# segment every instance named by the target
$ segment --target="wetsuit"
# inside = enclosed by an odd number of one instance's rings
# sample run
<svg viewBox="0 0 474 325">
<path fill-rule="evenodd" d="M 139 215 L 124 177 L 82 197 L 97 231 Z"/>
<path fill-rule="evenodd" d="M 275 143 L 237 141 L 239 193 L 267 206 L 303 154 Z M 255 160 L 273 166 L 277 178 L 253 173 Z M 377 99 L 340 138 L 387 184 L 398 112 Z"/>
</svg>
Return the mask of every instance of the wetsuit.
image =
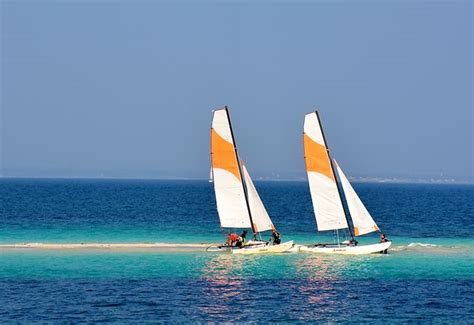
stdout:
<svg viewBox="0 0 474 325">
<path fill-rule="evenodd" d="M 380 243 L 384 243 L 389 241 L 385 236 L 380 239 Z M 380 253 L 386 254 L 388 253 L 388 249 L 385 249 L 385 250 Z"/>
<path fill-rule="evenodd" d="M 240 235 L 236 244 L 236 247 L 240 247 L 244 246 L 245 240 L 246 242 L 246 235 L 247 233 L 245 232 Z"/>
<path fill-rule="evenodd" d="M 281 236 L 278 232 L 274 232 L 272 233 L 273 243 L 275 245 L 277 245 L 281 243 Z"/>
</svg>

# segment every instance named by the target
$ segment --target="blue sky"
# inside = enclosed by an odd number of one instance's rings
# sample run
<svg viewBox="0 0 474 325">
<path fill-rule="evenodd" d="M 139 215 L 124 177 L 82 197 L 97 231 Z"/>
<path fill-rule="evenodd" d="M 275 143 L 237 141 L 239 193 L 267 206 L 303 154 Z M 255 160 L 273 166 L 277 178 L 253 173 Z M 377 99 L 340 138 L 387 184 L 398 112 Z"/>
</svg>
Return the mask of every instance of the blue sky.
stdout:
<svg viewBox="0 0 474 325">
<path fill-rule="evenodd" d="M 1 1 L 1 171 L 3 175 L 44 176 L 164 177 L 205 178 L 209 172 L 209 131 L 213 108 L 230 106 L 239 151 L 253 176 L 271 178 L 304 178 L 302 131 L 304 114 L 318 107 L 331 151 L 348 175 L 355 176 L 473 178 L 472 3 L 468 1 L 290 1 L 286 2 L 254 1 L 169 1 Z"/>
</svg>

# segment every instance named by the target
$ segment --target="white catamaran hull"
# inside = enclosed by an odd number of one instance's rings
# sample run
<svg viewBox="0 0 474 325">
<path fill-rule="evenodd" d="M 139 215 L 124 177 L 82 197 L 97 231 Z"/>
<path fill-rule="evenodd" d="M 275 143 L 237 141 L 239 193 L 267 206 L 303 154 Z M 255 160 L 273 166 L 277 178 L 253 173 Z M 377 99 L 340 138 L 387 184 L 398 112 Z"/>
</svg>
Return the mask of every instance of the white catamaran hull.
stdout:
<svg viewBox="0 0 474 325">
<path fill-rule="evenodd" d="M 278 245 L 259 245 L 245 246 L 242 248 L 234 248 L 231 250 L 232 254 L 263 254 L 282 253 L 286 252 L 292 248 L 293 246 L 293 241 L 289 241 Z"/>
<path fill-rule="evenodd" d="M 353 255 L 363 255 L 367 254 L 380 253 L 386 250 L 391 246 L 391 242 L 387 242 L 383 243 L 380 243 L 368 245 L 348 246 L 341 245 L 341 246 L 334 245 L 320 246 L 301 246 L 300 249 L 301 252 L 315 253 L 328 254 Z"/>
</svg>

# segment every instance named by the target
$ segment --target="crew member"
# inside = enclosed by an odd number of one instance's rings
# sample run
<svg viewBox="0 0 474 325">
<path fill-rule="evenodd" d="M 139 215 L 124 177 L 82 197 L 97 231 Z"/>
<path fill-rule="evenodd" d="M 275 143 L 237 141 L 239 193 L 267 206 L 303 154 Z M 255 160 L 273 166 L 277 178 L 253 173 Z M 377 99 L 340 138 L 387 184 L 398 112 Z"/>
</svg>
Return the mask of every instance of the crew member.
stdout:
<svg viewBox="0 0 474 325">
<path fill-rule="evenodd" d="M 381 233 L 380 238 L 380 243 L 385 243 L 389 241 L 386 237 L 384 233 Z M 381 253 L 386 254 L 388 253 L 388 249 L 386 249 L 381 252 Z"/>
<path fill-rule="evenodd" d="M 239 238 L 239 236 L 235 233 L 233 233 L 229 232 L 227 241 L 226 242 L 227 245 L 231 246 L 235 246 Z"/>
<path fill-rule="evenodd" d="M 349 246 L 356 246 L 358 245 L 358 241 L 354 238 L 352 238 L 349 242 Z"/>
<path fill-rule="evenodd" d="M 281 237 L 280 233 L 278 233 L 274 228 L 272 231 L 271 240 L 272 240 L 274 245 L 279 245 L 281 242 Z"/>
<path fill-rule="evenodd" d="M 241 247 L 244 246 L 245 242 L 246 242 L 246 238 L 247 232 L 245 229 L 240 236 L 239 236 L 237 241 L 236 244 L 237 247 Z"/>
</svg>

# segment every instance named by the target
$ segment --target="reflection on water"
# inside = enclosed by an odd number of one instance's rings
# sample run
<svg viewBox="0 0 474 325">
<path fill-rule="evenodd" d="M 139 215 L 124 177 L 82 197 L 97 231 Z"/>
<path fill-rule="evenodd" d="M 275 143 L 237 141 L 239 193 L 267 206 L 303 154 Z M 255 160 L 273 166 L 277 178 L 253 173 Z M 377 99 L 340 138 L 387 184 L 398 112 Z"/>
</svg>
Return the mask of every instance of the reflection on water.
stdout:
<svg viewBox="0 0 474 325">
<path fill-rule="evenodd" d="M 312 254 L 307 254 L 304 258 L 300 259 L 295 262 L 296 270 L 298 276 L 314 280 L 337 280 L 343 271 L 347 266 L 347 259 L 341 258 L 336 257 L 338 256 L 331 256 Z"/>
<path fill-rule="evenodd" d="M 243 258 L 234 256 L 230 254 L 219 254 L 207 262 L 202 271 L 201 280 L 204 282 L 202 287 L 204 299 L 207 303 L 199 308 L 202 312 L 209 315 L 224 314 L 229 311 L 234 300 L 242 297 L 244 289 L 244 281 L 242 275 L 243 266 L 245 261 Z"/>
<path fill-rule="evenodd" d="M 308 255 L 303 258 L 295 261 L 296 273 L 298 277 L 306 280 L 301 282 L 298 288 L 299 293 L 310 307 L 300 312 L 302 319 L 315 319 L 315 313 L 321 313 L 329 315 L 348 302 L 341 298 L 338 284 L 349 266 L 348 259 L 336 256 L 314 255 Z"/>
</svg>

